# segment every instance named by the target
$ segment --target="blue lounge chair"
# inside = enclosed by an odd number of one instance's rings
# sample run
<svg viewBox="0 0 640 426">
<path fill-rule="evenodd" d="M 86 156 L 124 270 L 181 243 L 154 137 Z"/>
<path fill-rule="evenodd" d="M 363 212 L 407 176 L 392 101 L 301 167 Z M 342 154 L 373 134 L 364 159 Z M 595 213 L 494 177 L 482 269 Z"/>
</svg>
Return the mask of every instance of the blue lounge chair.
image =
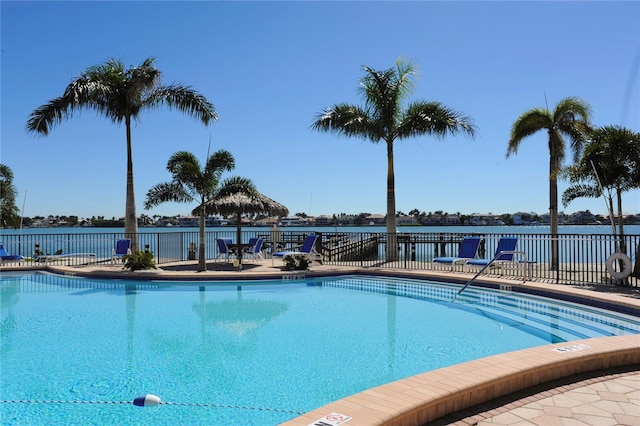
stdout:
<svg viewBox="0 0 640 426">
<path fill-rule="evenodd" d="M 247 257 L 256 261 L 264 257 L 261 250 L 264 240 L 261 238 L 250 238 L 249 243 L 251 246 L 244 253 Z"/>
<path fill-rule="evenodd" d="M 452 270 L 457 265 L 462 265 L 469 260 L 473 259 L 476 257 L 482 237 L 468 236 L 464 237 L 460 245 L 458 255 L 455 257 L 440 257 L 432 259 L 434 263 L 446 264 L 451 265 Z"/>
<path fill-rule="evenodd" d="M 131 239 L 120 239 L 122 240 L 117 240 L 115 249 L 112 249 L 111 264 L 113 265 L 117 259 L 122 260 L 125 255 L 131 254 Z"/>
<path fill-rule="evenodd" d="M 20 262 L 24 259 L 23 256 L 19 255 L 9 255 L 6 250 L 2 244 L 0 244 L 0 263 L 2 263 L 6 261 L 16 261 Z"/>
<path fill-rule="evenodd" d="M 526 281 L 531 273 L 530 270 L 536 262 L 528 260 L 525 252 L 516 250 L 518 239 L 517 237 L 502 237 L 499 241 L 494 255 L 492 259 L 473 259 L 466 262 L 464 266 L 479 267 L 481 269 L 477 272 L 476 276 L 489 269 L 490 266 L 497 265 L 502 265 L 506 267 L 500 272 L 505 275 L 510 268 L 515 270 L 522 268 L 522 273 Z M 518 260 L 514 259 L 517 254 Z"/>
<path fill-rule="evenodd" d="M 282 258 L 289 255 L 302 255 L 306 257 L 310 260 L 316 260 L 322 264 L 322 255 L 315 250 L 315 246 L 318 236 L 319 235 L 313 234 L 309 234 L 305 239 L 301 247 L 297 250 L 276 252 L 272 254 L 272 265 L 273 263 L 273 258 L 277 257 Z"/>
<path fill-rule="evenodd" d="M 492 263 L 501 262 L 512 262 L 515 254 L 520 252 L 516 251 L 518 239 L 517 237 L 503 237 L 499 239 L 495 253 L 492 259 L 472 259 L 465 262 L 466 265 L 481 266 L 486 266 Z"/>
</svg>

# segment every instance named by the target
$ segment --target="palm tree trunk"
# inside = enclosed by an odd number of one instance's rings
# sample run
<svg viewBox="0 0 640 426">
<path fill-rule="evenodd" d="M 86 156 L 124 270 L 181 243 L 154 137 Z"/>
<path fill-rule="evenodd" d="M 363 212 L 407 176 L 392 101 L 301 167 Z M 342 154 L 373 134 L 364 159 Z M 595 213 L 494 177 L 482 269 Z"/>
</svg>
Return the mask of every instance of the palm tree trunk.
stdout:
<svg viewBox="0 0 640 426">
<path fill-rule="evenodd" d="M 626 245 L 624 237 L 624 221 L 622 211 L 622 199 L 621 192 L 620 187 L 616 188 L 617 198 L 618 221 L 619 231 L 619 251 L 626 254 Z"/>
<path fill-rule="evenodd" d="M 550 270 L 555 271 L 559 270 L 559 263 L 558 256 L 559 252 L 558 243 L 558 197 L 557 180 L 556 178 L 558 170 L 558 158 L 553 147 L 551 147 L 550 158 L 550 182 L 549 199 L 550 221 L 551 247 L 550 246 L 551 256 L 551 261 Z"/>
<path fill-rule="evenodd" d="M 132 147 L 131 134 L 131 119 L 128 115 L 125 120 L 126 127 L 127 147 L 127 167 L 126 190 L 125 223 L 125 237 L 131 239 L 131 250 L 135 251 L 139 249 L 138 238 L 138 229 L 136 212 L 134 188 L 133 173 Z"/>
<path fill-rule="evenodd" d="M 624 232 L 624 221 L 622 211 L 622 192 L 619 187 L 616 188 L 618 217 L 619 235 L 619 239 L 618 250 L 622 253 L 627 254 L 627 249 L 625 241 Z M 637 262 L 638 262 L 637 255 L 639 253 L 636 253 L 636 264 L 632 271 L 632 276 L 637 276 L 640 269 L 638 269 Z M 628 277 L 623 280 L 623 285 L 630 285 Z M 622 260 L 620 260 L 619 270 L 622 270 L 623 266 L 622 264 Z"/>
<path fill-rule="evenodd" d="M 393 141 L 387 141 L 388 172 L 387 183 L 387 215 L 386 220 L 387 234 L 386 257 L 386 261 L 390 262 L 398 260 L 398 251 L 395 214 L 396 210 L 395 203 L 395 183 L 394 164 Z"/>
<path fill-rule="evenodd" d="M 199 245 L 198 262 L 198 266 L 197 271 L 202 272 L 206 271 L 205 245 L 205 231 L 206 209 L 204 201 L 202 199 L 201 208 L 199 223 Z"/>
</svg>

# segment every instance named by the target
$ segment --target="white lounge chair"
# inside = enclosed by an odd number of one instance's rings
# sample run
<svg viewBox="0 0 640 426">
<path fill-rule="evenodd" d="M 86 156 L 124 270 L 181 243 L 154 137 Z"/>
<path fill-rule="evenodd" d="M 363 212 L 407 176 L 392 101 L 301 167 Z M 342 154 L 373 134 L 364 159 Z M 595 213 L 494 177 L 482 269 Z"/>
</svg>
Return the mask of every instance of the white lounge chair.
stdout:
<svg viewBox="0 0 640 426">
<path fill-rule="evenodd" d="M 272 254 L 272 265 L 273 263 L 273 258 L 278 257 L 283 258 L 289 255 L 302 255 L 306 257 L 311 261 L 316 260 L 322 264 L 322 255 L 316 251 L 315 246 L 318 237 L 319 236 L 315 234 L 311 234 L 306 237 L 301 247 L 297 250 L 276 252 Z"/>
</svg>

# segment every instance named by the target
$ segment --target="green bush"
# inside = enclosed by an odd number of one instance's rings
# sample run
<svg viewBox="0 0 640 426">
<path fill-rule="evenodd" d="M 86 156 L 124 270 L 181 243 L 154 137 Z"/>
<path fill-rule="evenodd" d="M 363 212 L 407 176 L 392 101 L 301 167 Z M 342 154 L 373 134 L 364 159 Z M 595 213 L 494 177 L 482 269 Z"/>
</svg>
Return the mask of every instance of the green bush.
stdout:
<svg viewBox="0 0 640 426">
<path fill-rule="evenodd" d="M 296 270 L 307 270 L 311 262 L 307 256 L 301 255 L 287 255 L 283 259 L 284 265 L 281 269 L 285 271 Z"/>
<path fill-rule="evenodd" d="M 150 269 L 156 269 L 153 253 L 138 250 L 124 256 L 123 257 L 123 263 L 124 261 L 123 269 L 128 269 L 132 271 Z"/>
</svg>

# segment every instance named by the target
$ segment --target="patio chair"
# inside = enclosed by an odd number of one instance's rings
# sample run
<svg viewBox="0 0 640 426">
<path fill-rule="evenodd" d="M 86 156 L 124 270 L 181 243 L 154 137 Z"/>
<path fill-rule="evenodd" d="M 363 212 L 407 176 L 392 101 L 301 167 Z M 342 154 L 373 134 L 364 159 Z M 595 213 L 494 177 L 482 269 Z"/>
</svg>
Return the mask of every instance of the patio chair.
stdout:
<svg viewBox="0 0 640 426">
<path fill-rule="evenodd" d="M 433 259 L 433 262 L 437 264 L 446 264 L 451 265 L 451 271 L 456 267 L 456 265 L 464 265 L 467 261 L 475 258 L 477 254 L 480 243 L 482 239 L 481 237 L 469 236 L 465 236 L 460 245 L 458 255 L 454 257 L 438 257 Z"/>
<path fill-rule="evenodd" d="M 263 258 L 263 255 L 261 250 L 264 240 L 261 238 L 250 238 L 249 243 L 252 246 L 243 253 L 250 259 L 256 261 Z"/>
<path fill-rule="evenodd" d="M 221 259 L 225 259 L 227 262 L 230 261 L 232 255 L 235 255 L 235 252 L 229 248 L 229 244 L 231 244 L 233 240 L 229 239 L 217 238 L 216 242 L 218 249 L 218 254 L 216 258 L 216 262 Z"/>
<path fill-rule="evenodd" d="M 116 241 L 116 246 L 113 250 L 112 248 L 111 262 L 112 266 L 116 261 L 118 259 L 122 260 L 125 255 L 131 254 L 131 239 L 121 239 Z"/>
<path fill-rule="evenodd" d="M 0 244 L 0 264 L 6 261 L 14 261 L 21 262 L 24 258 L 23 256 L 19 255 L 9 255 L 6 250 L 2 244 Z"/>
<path fill-rule="evenodd" d="M 301 247 L 297 250 L 276 252 L 272 254 L 272 265 L 273 263 L 273 258 L 277 257 L 282 258 L 289 255 L 302 255 L 306 257 L 311 261 L 316 260 L 320 263 L 322 263 L 322 255 L 316 251 L 315 246 L 318 236 L 319 235 L 313 234 L 309 234 L 305 239 Z"/>
</svg>

